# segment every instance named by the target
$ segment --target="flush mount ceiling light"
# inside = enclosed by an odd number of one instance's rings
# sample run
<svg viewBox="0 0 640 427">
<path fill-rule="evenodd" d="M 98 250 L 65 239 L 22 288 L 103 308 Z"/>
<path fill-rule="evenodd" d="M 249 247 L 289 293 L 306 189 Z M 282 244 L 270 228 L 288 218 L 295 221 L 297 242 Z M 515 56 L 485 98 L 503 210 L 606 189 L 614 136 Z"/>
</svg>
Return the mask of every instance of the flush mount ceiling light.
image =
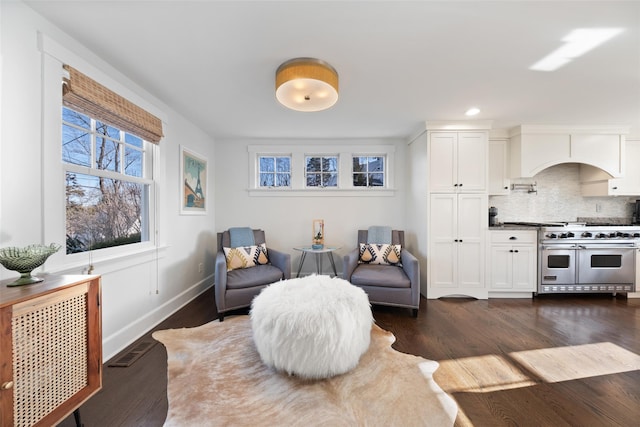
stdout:
<svg viewBox="0 0 640 427">
<path fill-rule="evenodd" d="M 296 58 L 287 61 L 280 65 L 276 72 L 276 98 L 283 105 L 293 110 L 308 112 L 320 111 L 330 108 L 338 101 L 338 75 L 335 69 L 324 61 L 313 58 Z"/>
<path fill-rule="evenodd" d="M 465 115 L 470 116 L 474 116 L 480 113 L 480 109 L 476 107 L 470 107 L 465 113 Z"/>
</svg>

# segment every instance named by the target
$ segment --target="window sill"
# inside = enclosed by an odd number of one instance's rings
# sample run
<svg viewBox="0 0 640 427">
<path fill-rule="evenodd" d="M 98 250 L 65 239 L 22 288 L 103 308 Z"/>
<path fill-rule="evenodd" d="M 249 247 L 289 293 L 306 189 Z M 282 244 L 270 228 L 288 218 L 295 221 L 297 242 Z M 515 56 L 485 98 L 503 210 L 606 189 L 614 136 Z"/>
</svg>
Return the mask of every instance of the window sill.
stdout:
<svg viewBox="0 0 640 427">
<path fill-rule="evenodd" d="M 57 264 L 46 270 L 47 273 L 58 274 L 87 274 L 90 264 L 94 268 L 92 274 L 104 274 L 122 270 L 148 262 L 151 262 L 165 257 L 169 246 L 162 246 L 157 248 L 150 245 L 145 245 L 138 247 L 120 251 L 106 255 L 93 253 L 90 258 L 89 252 L 85 252 L 76 256 L 65 255 L 65 257 L 74 259 L 61 263 Z"/>
<path fill-rule="evenodd" d="M 272 188 L 256 189 L 248 189 L 249 196 L 254 197 L 299 197 L 303 196 L 326 197 L 391 197 L 395 195 L 395 189 L 383 188 L 342 189 L 336 188 L 328 188 L 303 189 L 276 189 Z"/>
</svg>

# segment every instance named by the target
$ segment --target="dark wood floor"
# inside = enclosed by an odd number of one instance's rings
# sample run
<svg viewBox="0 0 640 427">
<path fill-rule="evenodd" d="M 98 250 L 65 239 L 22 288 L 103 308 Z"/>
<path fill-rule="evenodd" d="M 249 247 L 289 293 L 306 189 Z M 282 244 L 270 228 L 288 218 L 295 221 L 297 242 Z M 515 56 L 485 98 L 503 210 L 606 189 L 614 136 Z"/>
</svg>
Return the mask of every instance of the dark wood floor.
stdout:
<svg viewBox="0 0 640 427">
<path fill-rule="evenodd" d="M 397 338 L 394 349 L 441 362 L 434 376 L 435 380 L 456 399 L 460 409 L 456 425 L 495 426 L 640 426 L 640 371 L 637 364 L 640 357 L 640 300 L 606 295 L 581 296 L 540 296 L 533 299 L 484 300 L 460 299 L 422 300 L 418 318 L 412 318 L 408 310 L 374 306 L 374 316 L 379 326 L 393 332 Z M 166 385 L 166 350 L 159 343 L 128 368 L 104 367 L 103 389 L 82 406 L 80 414 L 86 427 L 129 426 L 162 426 L 167 412 Z M 216 318 L 213 293 L 210 289 L 155 329 L 199 326 Z M 74 426 L 73 417 L 68 417 L 60 426 Z M 140 340 L 152 340 L 149 334 Z"/>
</svg>

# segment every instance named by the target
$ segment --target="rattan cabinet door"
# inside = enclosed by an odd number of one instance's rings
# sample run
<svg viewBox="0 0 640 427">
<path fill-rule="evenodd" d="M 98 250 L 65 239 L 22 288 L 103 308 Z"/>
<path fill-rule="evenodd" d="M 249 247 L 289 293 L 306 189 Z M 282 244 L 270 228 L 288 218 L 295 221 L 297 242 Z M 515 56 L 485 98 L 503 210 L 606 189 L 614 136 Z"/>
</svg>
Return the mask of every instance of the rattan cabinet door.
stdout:
<svg viewBox="0 0 640 427">
<path fill-rule="evenodd" d="M 67 416 L 101 388 L 102 344 L 101 331 L 100 278 L 95 276 L 88 280 L 64 281 L 56 288 L 1 308 L 2 334 L 0 372 L 2 389 L 0 393 L 2 414 L 1 425 L 27 426 L 55 424 Z"/>
</svg>

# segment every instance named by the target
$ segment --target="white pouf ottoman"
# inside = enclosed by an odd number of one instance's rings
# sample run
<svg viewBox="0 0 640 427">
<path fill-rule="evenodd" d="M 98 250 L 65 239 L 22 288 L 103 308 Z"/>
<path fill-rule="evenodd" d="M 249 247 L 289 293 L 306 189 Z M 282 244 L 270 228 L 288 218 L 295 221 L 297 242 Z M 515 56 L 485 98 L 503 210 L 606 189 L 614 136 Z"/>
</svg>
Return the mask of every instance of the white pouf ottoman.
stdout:
<svg viewBox="0 0 640 427">
<path fill-rule="evenodd" d="M 319 275 L 314 275 L 306 277 L 280 281 L 268 286 L 253 300 L 250 315 L 254 342 L 262 360 L 268 366 L 303 378 L 314 379 L 327 378 L 347 372 L 356 367 L 360 358 L 369 347 L 373 318 L 369 301 L 365 292 L 342 279 Z"/>
</svg>

